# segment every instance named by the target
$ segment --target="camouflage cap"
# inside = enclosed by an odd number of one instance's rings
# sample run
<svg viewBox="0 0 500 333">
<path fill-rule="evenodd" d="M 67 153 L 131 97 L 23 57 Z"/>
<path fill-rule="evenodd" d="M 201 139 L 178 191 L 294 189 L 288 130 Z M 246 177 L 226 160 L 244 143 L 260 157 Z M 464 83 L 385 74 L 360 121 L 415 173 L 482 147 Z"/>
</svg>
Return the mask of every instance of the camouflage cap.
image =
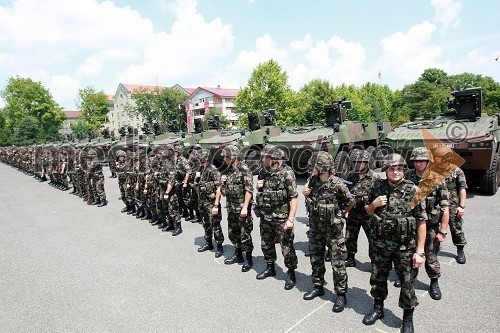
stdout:
<svg viewBox="0 0 500 333">
<path fill-rule="evenodd" d="M 315 167 L 321 173 L 328 172 L 333 167 L 333 163 L 334 161 L 332 156 L 327 152 L 322 151 L 318 151 L 318 152 L 314 154 L 313 158 L 310 159 L 312 167 Z"/>
<path fill-rule="evenodd" d="M 383 167 L 382 165 L 381 171 L 383 172 L 387 171 L 390 167 L 400 165 L 405 167 L 406 169 L 407 165 L 407 164 L 404 158 L 399 154 L 394 153 L 388 155 L 384 158 Z"/>
<path fill-rule="evenodd" d="M 196 149 L 191 151 L 189 156 L 189 160 L 200 160 L 200 157 L 201 151 Z"/>
<path fill-rule="evenodd" d="M 271 153 L 271 158 L 274 160 L 287 160 L 287 157 L 285 151 L 280 148 L 276 147 Z"/>
<path fill-rule="evenodd" d="M 426 147 L 417 147 L 415 148 L 414 148 L 411 154 L 410 160 L 413 161 L 430 161 L 430 157 L 429 152 Z"/>
<path fill-rule="evenodd" d="M 200 157 L 199 157 L 201 161 L 208 161 L 210 156 L 209 150 L 205 149 L 202 149 L 200 155 Z"/>
<path fill-rule="evenodd" d="M 93 157 L 97 156 L 97 151 L 93 149 L 88 150 L 88 153 L 87 153 L 89 157 Z"/>
<path fill-rule="evenodd" d="M 222 157 L 230 157 L 231 159 L 235 158 L 239 156 L 240 152 L 239 148 L 234 145 L 231 144 L 224 147 L 223 146 L 222 154 L 221 152 Z"/>
<path fill-rule="evenodd" d="M 179 144 L 177 144 L 173 146 L 173 148 L 176 153 L 181 153 L 182 155 L 183 151 L 183 146 Z"/>
<path fill-rule="evenodd" d="M 122 150 L 118 150 L 116 153 L 117 158 L 118 157 L 123 156 L 125 157 L 126 156 L 126 152 Z"/>
<path fill-rule="evenodd" d="M 357 150 L 352 154 L 352 158 L 353 162 L 369 162 L 371 157 L 370 152 L 369 152 L 366 150 Z"/>
<path fill-rule="evenodd" d="M 159 160 L 155 157 L 149 159 L 149 164 L 152 166 L 158 166 L 159 162 Z"/>
<path fill-rule="evenodd" d="M 277 148 L 276 146 L 271 144 L 268 144 L 262 148 L 261 153 L 261 157 L 267 156 L 271 156 L 272 151 Z"/>
</svg>

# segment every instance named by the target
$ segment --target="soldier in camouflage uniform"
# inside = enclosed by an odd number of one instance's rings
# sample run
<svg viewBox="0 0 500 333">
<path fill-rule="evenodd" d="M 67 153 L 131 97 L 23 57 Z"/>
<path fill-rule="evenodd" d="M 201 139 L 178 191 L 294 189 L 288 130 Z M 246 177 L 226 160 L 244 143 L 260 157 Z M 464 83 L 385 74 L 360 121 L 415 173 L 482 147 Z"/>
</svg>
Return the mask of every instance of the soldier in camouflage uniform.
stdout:
<svg viewBox="0 0 500 333">
<path fill-rule="evenodd" d="M 223 248 L 224 236 L 221 225 L 221 219 L 222 219 L 220 202 L 215 199 L 220 198 L 221 175 L 217 168 L 210 162 L 208 150 L 203 149 L 200 154 L 201 167 L 195 174 L 199 203 L 199 211 L 201 214 L 203 227 L 205 231 L 205 236 L 206 244 L 199 248 L 197 252 L 202 252 L 214 249 L 212 237 L 216 240 L 216 250 L 215 257 L 217 258 L 223 255 Z M 219 195 L 217 196 L 218 191 Z"/>
<path fill-rule="evenodd" d="M 200 167 L 200 159 L 201 150 L 197 149 L 193 149 L 190 154 L 188 159 L 189 165 L 189 175 L 187 185 L 184 190 L 184 204 L 187 208 L 189 212 L 189 216 L 184 220 L 194 222 L 202 223 L 201 215 L 199 209 L 199 204 L 198 193 L 196 189 L 197 187 L 195 176 Z"/>
<path fill-rule="evenodd" d="M 136 213 L 131 215 L 135 215 L 137 219 L 144 217 L 146 209 L 145 205 L 146 201 L 146 197 L 144 193 L 145 180 L 147 168 L 147 155 L 145 150 L 140 148 L 137 152 L 138 154 L 138 160 L 134 163 L 135 181 L 134 189 L 135 195 L 135 202 L 137 209 Z"/>
<path fill-rule="evenodd" d="M 312 167 L 312 174 L 304 187 L 303 191 L 309 216 L 309 222 L 310 226 L 309 237 L 310 258 L 314 288 L 302 296 L 306 300 L 311 300 L 324 294 L 324 275 L 326 271 L 324 257 L 325 247 L 329 248 L 332 256 L 331 261 L 335 289 L 337 296 L 332 311 L 337 312 L 343 312 L 346 302 L 347 283 L 348 279 L 344 261 L 345 246 L 343 234 L 344 220 L 345 215 L 354 206 L 354 200 L 347 187 L 341 180 L 332 173 L 333 159 L 329 153 L 320 150 L 309 161 Z"/>
<path fill-rule="evenodd" d="M 449 218 L 449 225 L 453 243 L 457 248 L 457 253 L 456 262 L 460 264 L 466 264 L 466 259 L 464 251 L 464 247 L 467 243 L 463 230 L 463 217 L 465 208 L 467 193 L 467 184 L 464 172 L 460 167 L 451 163 L 452 156 L 453 153 L 450 148 L 443 146 L 442 147 L 436 148 L 433 153 L 435 163 L 433 170 L 438 174 L 446 178 L 445 181 L 450 195 Z"/>
<path fill-rule="evenodd" d="M 369 194 L 369 204 L 365 205 L 365 209 L 369 215 L 372 215 L 371 239 L 372 253 L 372 270 L 370 279 L 371 289 L 371 294 L 374 299 L 374 309 L 363 318 L 363 324 L 372 325 L 379 319 L 384 317 L 383 305 L 388 293 L 387 284 L 387 279 L 393 263 L 397 274 L 402 283 L 399 299 L 399 306 L 404 309 L 402 332 L 406 333 L 413 332 L 413 312 L 418 303 L 413 283 L 419 268 L 425 261 L 425 254 L 424 250 L 427 218 L 425 201 L 413 202 L 418 192 L 417 186 L 411 181 L 404 178 L 405 171 L 407 167 L 405 159 L 400 154 L 388 154 L 384 160 L 382 172 L 386 172 L 387 179 L 378 179 Z"/>
<path fill-rule="evenodd" d="M 182 189 L 185 183 L 187 188 L 187 179 L 189 176 L 189 166 L 186 159 L 182 155 L 182 147 L 179 146 L 174 147 L 175 157 L 173 164 L 167 169 L 167 188 L 163 192 L 165 193 L 164 198 L 166 201 L 168 223 L 172 223 L 175 227 L 172 233 L 172 236 L 177 236 L 183 232 L 181 224 L 180 205 L 182 201 L 180 195 L 182 195 Z M 169 226 L 165 226 L 165 231 L 170 230 Z"/>
<path fill-rule="evenodd" d="M 127 212 L 131 210 L 131 206 L 128 202 L 126 198 L 126 186 L 127 170 L 130 166 L 127 160 L 127 155 L 125 151 L 120 149 L 113 155 L 116 156 L 116 161 L 110 162 L 115 164 L 115 168 L 117 175 L 118 184 L 120 192 L 120 199 L 124 202 L 125 206 L 121 211 L 122 213 Z"/>
<path fill-rule="evenodd" d="M 426 254 L 425 269 L 430 280 L 429 295 L 435 300 L 441 299 L 442 295 L 438 283 L 438 279 L 441 275 L 440 265 L 437 253 L 439 252 L 440 244 L 446 238 L 449 219 L 449 194 L 445 183 L 444 178 L 432 171 L 428 167 L 431 159 L 427 148 L 423 147 L 417 147 L 412 152 L 410 159 L 414 164 L 414 169 L 410 169 L 406 174 L 406 179 L 410 180 L 419 186 L 420 194 L 425 197 L 426 209 L 428 217 L 426 227 L 425 256 Z"/>
<path fill-rule="evenodd" d="M 249 271 L 254 261 L 249 260 L 252 256 L 252 252 L 254 248 L 251 235 L 253 228 L 253 222 L 251 214 L 251 206 L 253 194 L 253 176 L 251 171 L 246 164 L 240 160 L 240 150 L 235 145 L 228 145 L 223 148 L 222 153 L 224 161 L 228 168 L 225 174 L 221 176 L 222 185 L 221 192 L 226 198 L 227 203 L 228 225 L 228 230 L 229 238 L 235 248 L 234 255 L 223 262 L 226 264 L 245 263 L 242 267 L 243 272 Z M 246 263 L 242 251 L 245 251 Z"/>
<path fill-rule="evenodd" d="M 261 246 L 267 265 L 266 269 L 255 277 L 260 280 L 276 275 L 275 268 L 275 263 L 277 259 L 275 244 L 280 244 L 285 264 L 288 269 L 287 273 L 287 277 L 284 288 L 288 290 L 292 289 L 295 285 L 296 279 L 295 272 L 298 262 L 297 256 L 293 245 L 294 237 L 294 220 L 297 208 L 298 196 L 295 175 L 293 171 L 290 167 L 283 163 L 286 158 L 285 153 L 282 149 L 272 145 L 268 145 L 261 150 L 262 167 L 259 172 L 257 187 L 255 212 L 260 218 L 260 224 Z"/>
<path fill-rule="evenodd" d="M 347 256 L 345 262 L 346 267 L 356 267 L 355 256 L 357 252 L 357 244 L 360 228 L 362 227 L 369 242 L 370 239 L 370 218 L 363 207 L 368 203 L 368 193 L 376 180 L 381 178 L 369 168 L 370 153 L 365 150 L 358 150 L 354 156 L 354 167 L 345 180 L 351 183 L 348 187 L 355 200 L 355 206 L 349 212 L 346 223 L 346 244 Z M 369 248 L 369 256 L 371 257 L 370 246 Z"/>
<path fill-rule="evenodd" d="M 178 206 L 182 217 L 187 218 L 189 217 L 187 206 L 185 205 L 184 196 L 188 189 L 188 185 L 190 170 L 189 162 L 183 155 L 183 145 L 178 144 L 173 147 L 175 154 L 175 185 L 174 190 L 176 191 L 176 195 L 178 199 Z"/>
<path fill-rule="evenodd" d="M 170 179 L 174 173 L 175 167 L 174 152 L 172 146 L 167 145 L 160 148 L 158 152 L 160 170 L 159 168 L 158 185 L 159 183 L 157 206 L 156 205 L 157 216 L 157 220 L 151 222 L 152 226 L 157 225 L 163 232 L 175 230 L 174 220 L 175 216 L 180 215 L 177 211 L 173 218 L 169 213 L 169 209 L 168 201 L 165 197 L 165 193 Z"/>
<path fill-rule="evenodd" d="M 155 212 L 157 204 L 156 200 L 157 200 L 159 193 L 159 175 L 160 177 L 159 161 L 156 156 L 152 155 L 149 159 L 148 167 L 145 174 L 145 183 L 143 193 L 145 197 L 145 215 L 140 220 L 152 220 L 153 212 Z"/>
<path fill-rule="evenodd" d="M 106 196 L 104 186 L 104 177 L 102 168 L 102 164 L 97 155 L 97 153 L 93 148 L 88 151 L 89 162 L 88 160 L 88 171 L 91 189 L 91 191 L 94 196 L 94 201 L 93 203 L 98 205 L 98 207 L 102 207 L 107 205 Z"/>
<path fill-rule="evenodd" d="M 135 164 L 136 164 L 135 159 L 136 154 L 132 150 L 129 153 L 128 159 L 130 163 L 129 167 L 125 170 L 126 176 L 126 184 L 125 188 L 126 188 L 125 194 L 126 200 L 130 207 L 130 208 L 127 212 L 128 215 L 136 214 L 137 211 L 135 203 L 135 194 L 134 190 L 136 181 Z"/>
</svg>

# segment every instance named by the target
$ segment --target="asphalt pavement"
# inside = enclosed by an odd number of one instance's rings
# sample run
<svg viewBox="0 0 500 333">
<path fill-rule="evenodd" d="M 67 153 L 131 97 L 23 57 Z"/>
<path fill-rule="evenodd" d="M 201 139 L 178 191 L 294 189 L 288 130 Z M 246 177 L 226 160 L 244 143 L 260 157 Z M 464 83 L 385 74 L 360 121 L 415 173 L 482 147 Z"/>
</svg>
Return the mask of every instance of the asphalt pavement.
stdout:
<svg viewBox="0 0 500 333">
<path fill-rule="evenodd" d="M 356 268 L 348 268 L 349 286 L 346 309 L 341 313 L 331 312 L 334 298 L 331 266 L 327 262 L 325 296 L 304 302 L 302 295 L 312 288 L 310 259 L 304 256 L 307 246 L 307 218 L 302 194 L 300 195 L 295 232 L 295 244 L 299 260 L 296 287 L 289 291 L 283 290 L 286 268 L 278 245 L 277 276 L 260 281 L 254 277 L 266 267 L 260 247 L 258 222 L 254 219 L 254 268 L 247 273 L 241 272 L 241 265 L 224 265 L 223 260 L 233 253 L 227 234 L 226 214 L 223 209 L 223 228 L 226 238 L 223 257 L 216 259 L 213 252 L 198 253 L 197 248 L 204 243 L 202 225 L 183 221 L 183 233 L 175 237 L 129 215 L 119 213 L 122 208 L 116 179 L 110 179 L 106 173 L 105 186 L 109 204 L 104 207 L 88 206 L 80 198 L 56 189 L 0 162 L 0 332 L 357 332 L 398 332 L 402 322 L 402 310 L 398 306 L 399 290 L 391 285 L 396 273 L 391 272 L 385 318 L 368 327 L 361 323 L 363 316 L 374 306 L 369 291 L 370 266 L 366 238 L 361 231 Z M 466 204 L 465 225 L 467 263 L 461 266 L 455 262 L 455 249 L 449 237 L 443 245 L 440 254 L 443 275 L 440 281 L 443 298 L 438 302 L 428 296 L 428 279 L 423 268 L 414 284 L 420 304 L 416 309 L 414 319 L 416 332 L 500 332 L 499 238 L 500 192 L 491 197 L 470 193 Z M 306 180 L 298 179 L 300 192 Z"/>
</svg>

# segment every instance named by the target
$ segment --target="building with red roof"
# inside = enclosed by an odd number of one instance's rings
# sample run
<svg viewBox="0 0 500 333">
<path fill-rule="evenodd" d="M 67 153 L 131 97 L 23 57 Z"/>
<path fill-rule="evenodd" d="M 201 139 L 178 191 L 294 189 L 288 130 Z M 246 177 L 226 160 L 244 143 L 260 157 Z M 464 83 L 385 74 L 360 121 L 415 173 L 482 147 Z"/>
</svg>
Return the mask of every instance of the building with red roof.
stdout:
<svg viewBox="0 0 500 333">
<path fill-rule="evenodd" d="M 63 134 L 71 134 L 72 132 L 71 127 L 70 127 L 72 123 L 76 123 L 78 120 L 76 118 L 82 114 L 82 111 L 72 110 L 63 110 L 60 112 L 64 113 L 67 117 L 67 119 L 63 121 L 63 128 L 59 130 L 59 133 Z"/>
</svg>

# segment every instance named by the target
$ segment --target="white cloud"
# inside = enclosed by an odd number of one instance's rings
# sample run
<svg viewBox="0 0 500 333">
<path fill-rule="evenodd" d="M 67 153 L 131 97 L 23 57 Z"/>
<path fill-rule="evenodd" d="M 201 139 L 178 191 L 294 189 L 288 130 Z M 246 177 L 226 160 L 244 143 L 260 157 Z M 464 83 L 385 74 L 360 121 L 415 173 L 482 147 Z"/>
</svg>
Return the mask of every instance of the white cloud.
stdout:
<svg viewBox="0 0 500 333">
<path fill-rule="evenodd" d="M 442 24 L 445 29 L 450 28 L 458 28 L 460 25 L 460 12 L 462 8 L 462 4 L 458 1 L 452 0 L 431 0 L 431 5 L 436 9 L 434 20 L 438 23 Z"/>
<path fill-rule="evenodd" d="M 424 22 L 413 26 L 406 33 L 398 32 L 381 40 L 382 53 L 377 62 L 376 67 L 381 70 L 383 81 L 388 81 L 394 86 L 400 87 L 404 84 L 411 82 L 417 79 L 424 69 L 434 67 L 445 69 L 449 64 L 440 62 L 439 60 L 443 50 L 441 46 L 432 43 L 432 38 L 433 34 L 436 30 L 436 26 L 428 22 Z"/>
</svg>

